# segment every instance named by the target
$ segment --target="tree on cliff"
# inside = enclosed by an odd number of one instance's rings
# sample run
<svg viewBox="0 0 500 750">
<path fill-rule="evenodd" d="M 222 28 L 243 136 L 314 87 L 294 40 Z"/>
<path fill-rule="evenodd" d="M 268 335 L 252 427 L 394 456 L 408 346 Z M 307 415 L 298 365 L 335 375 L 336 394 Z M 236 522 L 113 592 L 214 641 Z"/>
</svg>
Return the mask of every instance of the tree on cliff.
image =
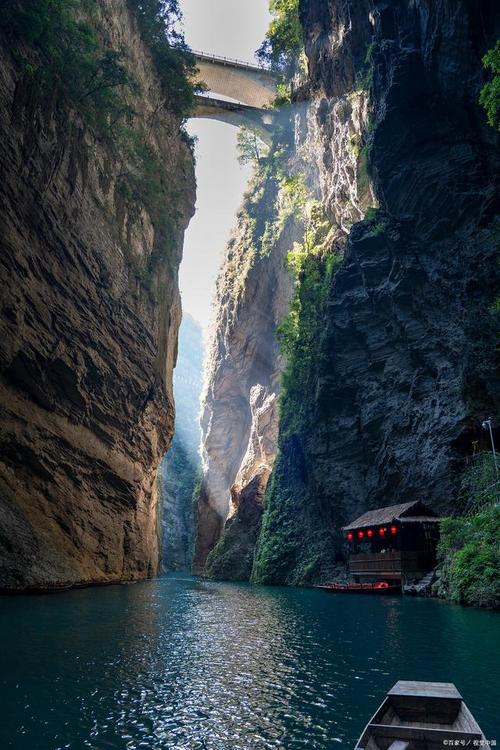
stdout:
<svg viewBox="0 0 500 750">
<path fill-rule="evenodd" d="M 303 47 L 302 29 L 299 16 L 299 0 L 270 0 L 270 11 L 273 17 L 263 43 L 257 52 L 257 56 L 260 61 L 287 77 L 291 75 Z"/>
<path fill-rule="evenodd" d="M 500 40 L 498 40 L 494 48 L 490 49 L 483 59 L 484 66 L 492 71 L 493 77 L 490 81 L 485 84 L 481 91 L 480 98 L 480 102 L 486 111 L 489 125 L 500 129 Z"/>
</svg>

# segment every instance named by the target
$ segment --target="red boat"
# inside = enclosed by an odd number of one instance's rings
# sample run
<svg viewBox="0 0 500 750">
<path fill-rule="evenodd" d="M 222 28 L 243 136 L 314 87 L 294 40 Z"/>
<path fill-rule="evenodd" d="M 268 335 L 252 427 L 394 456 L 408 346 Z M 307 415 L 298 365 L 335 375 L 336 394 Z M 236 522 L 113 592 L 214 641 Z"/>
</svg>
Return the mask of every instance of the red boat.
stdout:
<svg viewBox="0 0 500 750">
<path fill-rule="evenodd" d="M 389 583 L 385 581 L 373 583 L 350 583 L 346 584 L 332 583 L 314 586 L 327 591 L 337 593 L 363 593 L 383 595 L 392 594 L 397 594 L 401 593 L 401 585 L 398 583 Z"/>
</svg>

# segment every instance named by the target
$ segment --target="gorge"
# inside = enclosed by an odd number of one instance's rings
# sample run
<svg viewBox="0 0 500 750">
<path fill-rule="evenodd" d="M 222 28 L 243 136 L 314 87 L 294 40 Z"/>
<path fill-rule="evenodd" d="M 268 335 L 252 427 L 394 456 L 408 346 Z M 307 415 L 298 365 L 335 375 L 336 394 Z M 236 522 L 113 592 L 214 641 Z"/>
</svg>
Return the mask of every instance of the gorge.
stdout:
<svg viewBox="0 0 500 750">
<path fill-rule="evenodd" d="M 2 385 L 3 389 L 1 583 L 3 589 L 32 589 L 136 579 L 157 573 L 160 558 L 157 469 L 173 435 L 172 373 L 176 359 L 180 309 L 177 277 L 184 231 L 193 212 L 195 183 L 189 137 L 181 128 L 186 115 L 213 117 L 200 102 L 239 94 L 244 107 L 266 114 L 271 141 L 247 119 L 240 154 L 255 166 L 219 276 L 202 417 L 204 471 L 191 530 L 181 542 L 194 550 L 194 571 L 216 577 L 272 583 L 306 583 L 332 578 L 342 561 L 341 525 L 366 509 L 420 498 L 444 515 L 460 511 L 460 477 L 471 456 L 489 449 L 489 436 L 479 425 L 498 408 L 498 380 L 495 373 L 496 295 L 498 287 L 497 136 L 478 100 L 485 77 L 482 57 L 494 44 L 498 19 L 492 3 L 484 1 L 476 11 L 464 0 L 452 10 L 444 0 L 428 11 L 426 3 L 293 3 L 280 11 L 260 54 L 269 69 L 200 53 L 191 58 L 173 25 L 177 16 L 155 15 L 150 6 L 94 2 L 89 20 L 73 27 L 70 12 L 13 7 L 3 22 L 3 216 Z M 52 24 L 62 37 L 60 57 L 75 45 L 91 81 L 66 78 L 43 22 Z M 204 76 L 215 91 L 192 98 L 192 82 Z M 285 44 L 279 37 L 280 22 L 290 33 Z M 193 554 L 177 550 L 185 567 Z M 217 118 L 234 117 L 222 104 Z M 48 97 L 51 76 L 58 83 Z"/>
<path fill-rule="evenodd" d="M 201 471 L 201 464 L 199 450 L 201 435 L 199 424 L 199 406 L 202 390 L 204 345 L 201 326 L 188 314 L 184 314 L 179 332 L 179 354 L 174 373 L 173 389 L 176 407 L 176 421 L 175 434 L 171 447 L 161 463 L 158 478 L 160 489 L 162 536 L 162 568 L 166 571 L 180 570 L 187 571 L 191 569 L 194 550 L 194 535 L 193 498 Z"/>
<path fill-rule="evenodd" d="M 500 15 L 494 0 L 264 0 L 10 0 L 0 14 L 0 638 L 0 697 L 5 715 L 0 723 L 0 746 L 17 750 L 162 750 L 247 750 L 351 747 L 389 687 L 398 679 L 454 681 L 491 742 L 497 736 L 497 613 L 500 603 L 499 379 L 500 263 L 499 249 Z M 438 553 L 426 570 L 425 598 L 410 597 L 404 576 L 387 596 L 338 595 L 317 586 L 354 580 L 349 553 L 368 554 L 357 517 L 402 503 L 425 509 L 421 537 Z M 227 207 L 213 204 L 222 184 L 234 207 L 244 180 L 246 184 L 226 247 L 219 239 Z M 203 137 L 193 124 L 210 120 L 222 131 L 207 181 Z M 193 13 L 216 32 L 217 49 L 190 36 Z M 254 38 L 265 36 L 254 61 L 228 41 Z M 232 126 L 241 168 L 234 183 L 227 166 Z M 202 191 L 214 193 L 202 227 L 189 235 L 201 216 Z M 377 537 L 379 557 L 387 561 L 393 548 Z"/>
</svg>

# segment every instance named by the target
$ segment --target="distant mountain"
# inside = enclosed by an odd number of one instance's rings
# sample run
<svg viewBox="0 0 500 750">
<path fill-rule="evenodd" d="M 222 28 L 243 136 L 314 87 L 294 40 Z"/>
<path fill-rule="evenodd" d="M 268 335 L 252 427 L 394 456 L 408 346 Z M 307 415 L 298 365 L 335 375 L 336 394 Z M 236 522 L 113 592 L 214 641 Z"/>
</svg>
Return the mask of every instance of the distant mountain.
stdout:
<svg viewBox="0 0 500 750">
<path fill-rule="evenodd" d="M 160 484 L 162 503 L 162 565 L 164 570 L 190 570 L 193 553 L 194 526 L 192 508 L 192 497 L 201 468 L 201 461 L 199 451 L 201 432 L 199 423 L 200 401 L 202 387 L 204 350 L 202 328 L 192 317 L 186 314 L 183 318 L 179 334 L 179 351 L 177 363 L 174 373 L 174 394 L 176 405 L 176 416 L 175 433 L 171 448 L 163 460 L 160 469 Z"/>
</svg>

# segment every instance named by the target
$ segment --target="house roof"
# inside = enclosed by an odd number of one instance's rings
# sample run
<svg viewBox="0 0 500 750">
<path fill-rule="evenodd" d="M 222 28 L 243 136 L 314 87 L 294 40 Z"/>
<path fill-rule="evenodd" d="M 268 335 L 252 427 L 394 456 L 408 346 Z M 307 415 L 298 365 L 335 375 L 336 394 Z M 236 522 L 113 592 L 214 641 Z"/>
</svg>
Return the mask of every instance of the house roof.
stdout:
<svg viewBox="0 0 500 750">
<path fill-rule="evenodd" d="M 443 519 L 435 515 L 430 515 L 408 516 L 404 515 L 404 516 L 400 518 L 401 521 L 407 523 L 435 523 L 439 522 Z"/>
<path fill-rule="evenodd" d="M 418 500 L 410 502 L 385 507 L 366 512 L 355 520 L 343 527 L 343 530 L 350 530 L 374 525 L 389 524 L 397 520 L 414 522 L 435 521 L 439 520 L 432 510 Z M 424 511 L 421 515 L 418 515 L 418 510 Z M 405 516 L 408 511 L 413 511 L 406 516 Z"/>
</svg>

